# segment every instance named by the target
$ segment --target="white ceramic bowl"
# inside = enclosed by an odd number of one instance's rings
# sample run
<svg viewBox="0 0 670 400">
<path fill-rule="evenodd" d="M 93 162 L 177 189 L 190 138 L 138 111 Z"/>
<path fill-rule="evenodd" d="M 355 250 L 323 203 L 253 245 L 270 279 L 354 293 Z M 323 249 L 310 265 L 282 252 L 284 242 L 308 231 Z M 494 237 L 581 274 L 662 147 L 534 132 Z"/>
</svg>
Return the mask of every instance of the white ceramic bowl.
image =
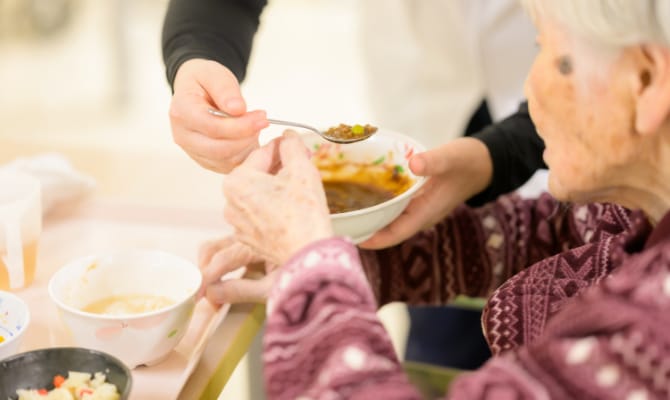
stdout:
<svg viewBox="0 0 670 400">
<path fill-rule="evenodd" d="M 326 141 L 315 134 L 303 134 L 302 138 L 308 148 L 313 149 L 326 145 L 343 160 L 358 163 L 383 163 L 395 166 L 400 166 L 403 172 L 409 175 L 414 181 L 413 185 L 403 193 L 389 200 L 371 207 L 331 215 L 334 230 L 337 235 L 348 236 L 356 243 L 362 242 L 387 225 L 400 215 L 414 195 L 425 182 L 425 177 L 417 177 L 412 174 L 408 165 L 410 157 L 414 154 L 425 151 L 425 147 L 415 140 L 408 136 L 381 128 L 373 136 L 363 141 L 342 145 L 331 143 Z"/>
<path fill-rule="evenodd" d="M 62 267 L 50 280 L 48 289 L 51 298 L 57 304 L 62 321 L 71 333 L 77 345 L 105 352 L 117 357 L 130 367 L 156 364 L 166 357 L 184 335 L 190 322 L 195 304 L 195 296 L 201 284 L 201 274 L 198 268 L 188 260 L 161 251 L 145 250 L 132 250 L 100 256 L 90 256 L 75 260 Z M 151 311 L 134 314 L 101 314 L 83 311 L 88 305 L 113 296 L 166 296 L 173 304 Z"/>
<path fill-rule="evenodd" d="M 0 360 L 13 355 L 17 353 L 21 344 L 22 339 L 30 321 L 30 312 L 26 303 L 16 295 L 5 291 L 0 291 Z"/>
</svg>

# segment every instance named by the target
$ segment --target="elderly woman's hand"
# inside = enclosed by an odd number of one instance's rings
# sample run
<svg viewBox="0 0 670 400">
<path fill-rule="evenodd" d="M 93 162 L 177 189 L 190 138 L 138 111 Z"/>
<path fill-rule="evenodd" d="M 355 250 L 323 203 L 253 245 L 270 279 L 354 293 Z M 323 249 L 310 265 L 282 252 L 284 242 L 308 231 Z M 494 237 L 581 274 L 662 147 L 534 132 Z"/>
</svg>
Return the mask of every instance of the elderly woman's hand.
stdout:
<svg viewBox="0 0 670 400">
<path fill-rule="evenodd" d="M 295 253 L 307 244 L 333 235 L 327 204 L 319 172 L 310 159 L 306 148 L 299 137 L 293 132 L 287 131 L 283 137 L 251 153 L 249 157 L 224 180 L 223 190 L 227 202 L 224 213 L 225 218 L 235 229 L 235 238 L 271 264 L 282 265 Z M 278 169 L 277 174 L 271 173 Z"/>
<path fill-rule="evenodd" d="M 233 235 L 219 240 L 207 242 L 200 248 L 199 263 L 203 276 L 203 281 L 200 295 L 206 297 L 211 303 L 216 304 L 250 302 L 257 302 L 262 303 L 266 301 L 275 279 L 277 271 L 273 271 L 272 267 L 266 267 L 266 263 L 252 249 L 238 241 Z M 222 276 L 243 266 L 247 268 L 246 278 L 221 280 Z"/>
</svg>

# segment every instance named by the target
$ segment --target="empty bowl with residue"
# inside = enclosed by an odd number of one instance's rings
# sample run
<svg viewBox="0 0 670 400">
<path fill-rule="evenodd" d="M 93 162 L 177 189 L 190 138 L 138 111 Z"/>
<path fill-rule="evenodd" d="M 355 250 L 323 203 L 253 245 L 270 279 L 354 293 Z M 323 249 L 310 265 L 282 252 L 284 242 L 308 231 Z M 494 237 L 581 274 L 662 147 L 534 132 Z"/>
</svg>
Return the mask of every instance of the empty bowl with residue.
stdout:
<svg viewBox="0 0 670 400">
<path fill-rule="evenodd" d="M 155 364 L 166 358 L 186 332 L 195 306 L 197 292 L 201 284 L 201 275 L 198 267 L 188 260 L 162 251 L 146 250 L 132 250 L 103 255 L 85 257 L 72 261 L 60 269 L 50 280 L 48 289 L 51 298 L 57 305 L 61 319 L 77 345 L 106 352 L 118 358 L 130 367 Z"/>
</svg>

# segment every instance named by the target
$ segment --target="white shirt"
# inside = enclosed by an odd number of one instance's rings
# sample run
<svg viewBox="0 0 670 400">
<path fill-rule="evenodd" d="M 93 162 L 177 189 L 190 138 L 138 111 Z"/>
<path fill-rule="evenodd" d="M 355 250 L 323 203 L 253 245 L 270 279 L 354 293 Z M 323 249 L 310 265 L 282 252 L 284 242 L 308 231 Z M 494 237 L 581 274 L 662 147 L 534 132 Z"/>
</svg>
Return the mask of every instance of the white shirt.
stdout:
<svg viewBox="0 0 670 400">
<path fill-rule="evenodd" d="M 472 114 L 481 101 L 486 97 L 492 118 L 496 121 L 514 112 L 523 98 L 523 84 L 535 54 L 535 29 L 517 0 L 367 0 L 361 2 L 361 38 L 372 110 L 379 125 L 412 135 L 430 148 L 461 135 Z"/>
</svg>

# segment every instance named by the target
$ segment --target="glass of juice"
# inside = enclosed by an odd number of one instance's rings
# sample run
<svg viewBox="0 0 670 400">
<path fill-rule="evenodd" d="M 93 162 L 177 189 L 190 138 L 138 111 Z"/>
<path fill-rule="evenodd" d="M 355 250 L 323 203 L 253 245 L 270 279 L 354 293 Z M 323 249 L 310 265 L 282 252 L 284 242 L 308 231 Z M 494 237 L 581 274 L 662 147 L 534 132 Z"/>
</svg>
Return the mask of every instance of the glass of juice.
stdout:
<svg viewBox="0 0 670 400">
<path fill-rule="evenodd" d="M 26 174 L 12 171 L 0 171 L 0 290 L 14 290 L 29 286 L 34 280 L 37 259 L 38 243 L 42 225 L 41 196 L 41 185 L 38 179 Z"/>
</svg>

